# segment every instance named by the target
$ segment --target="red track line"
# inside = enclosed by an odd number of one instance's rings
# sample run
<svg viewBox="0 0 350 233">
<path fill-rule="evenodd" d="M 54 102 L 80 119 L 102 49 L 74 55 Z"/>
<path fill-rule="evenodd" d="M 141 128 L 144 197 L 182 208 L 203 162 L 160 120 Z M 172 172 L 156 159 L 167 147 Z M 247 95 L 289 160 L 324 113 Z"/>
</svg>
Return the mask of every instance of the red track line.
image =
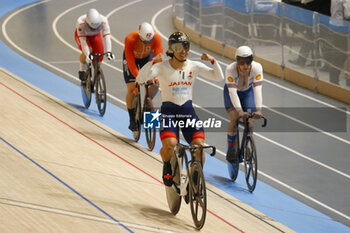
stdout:
<svg viewBox="0 0 350 233">
<path fill-rule="evenodd" d="M 133 164 L 117 154 L 101 144 L 83 133 L 73 127 L 46 110 L 27 98 L 22 95 L 16 91 L 4 84 L 5 83 L 0 82 L 1 84 L 2 85 L 25 100 L 35 106 L 41 110 L 54 118 L 60 122 L 73 130 L 88 139 L 104 149 L 110 153 L 114 155 L 123 161 L 140 171 L 155 180 L 162 184 L 164 183 L 150 174 Z M 207 209 L 208 212 L 219 219 L 235 229 L 243 233 L 244 231 L 235 226 L 216 214 L 211 211 Z"/>
</svg>

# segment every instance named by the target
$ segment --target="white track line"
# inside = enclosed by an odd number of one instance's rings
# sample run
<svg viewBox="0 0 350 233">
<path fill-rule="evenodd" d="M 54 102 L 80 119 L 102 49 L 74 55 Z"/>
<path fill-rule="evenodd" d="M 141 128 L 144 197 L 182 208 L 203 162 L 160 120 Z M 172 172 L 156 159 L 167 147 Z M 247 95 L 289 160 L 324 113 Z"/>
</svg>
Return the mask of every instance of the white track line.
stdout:
<svg viewBox="0 0 350 233">
<path fill-rule="evenodd" d="M 19 13 L 27 9 L 36 5 L 44 3 L 50 0 L 46 0 L 23 8 L 13 13 L 4 20 L 2 27 L 2 31 L 7 41 L 15 48 L 19 51 L 35 60 L 36 60 L 65 75 L 73 79 L 74 80 L 78 80 L 76 77 L 64 71 L 59 68 L 54 66 L 31 54 L 25 51 L 16 45 L 9 37 L 6 31 L 6 25 L 10 19 Z M 330 210 L 335 213 L 348 219 L 350 219 L 350 217 L 318 201 L 299 191 L 288 185 L 285 185 L 286 188 L 290 187 L 289 189 L 296 192 L 301 195 L 314 202 Z M 63 39 L 58 33 L 56 29 L 56 24 L 58 20 L 54 19 L 55 26 L 53 26 L 55 34 L 61 41 L 69 47 L 76 51 L 80 53 L 81 51 L 72 46 Z M 282 145 L 285 150 L 287 148 L 292 152 L 298 155 L 298 156 L 302 155 L 309 160 L 311 161 L 313 160 L 304 155 L 289 148 Z M 117 101 L 125 105 L 125 102 L 115 97 L 108 94 L 108 96 Z M 272 177 L 267 175 L 264 173 L 268 178 L 276 182 L 278 180 Z M 152 17 L 152 23 L 156 30 L 159 31 L 155 26 L 154 22 L 156 21 Z M 112 68 L 121 72 L 123 71 L 115 67 L 111 66 Z M 155 14 L 158 15 L 165 9 L 163 9 Z M 340 174 L 343 173 L 339 171 L 336 173 Z M 279 143 L 275 145 L 281 145 Z M 272 144 L 274 142 L 271 140 Z M 259 172 L 262 174 L 264 172 Z M 267 140 L 264 137 L 263 139 Z M 350 175 L 345 174 L 346 176 Z M 170 7 L 166 7 L 166 9 L 168 8 Z M 283 184 L 282 182 L 279 184 Z M 259 134 L 254 134 L 257 135 Z"/>
<path fill-rule="evenodd" d="M 350 220 L 350 216 L 347 215 L 325 204 L 308 195 L 289 185 L 263 172 L 258 169 L 258 174 L 261 175 L 262 175 L 280 185 L 287 189 L 291 190 L 291 191 L 296 193 L 305 198 L 323 207 L 324 208 L 329 210 L 349 220 Z M 225 156 L 227 154 L 217 149 L 216 151 L 221 154 Z"/>
<path fill-rule="evenodd" d="M 40 211 L 51 213 L 58 214 L 75 218 L 80 218 L 94 221 L 99 222 L 107 223 L 115 225 L 121 227 L 120 223 L 129 228 L 131 228 L 141 230 L 148 232 L 174 232 L 172 231 L 159 228 L 156 228 L 149 226 L 134 224 L 126 222 L 121 222 L 121 221 L 118 223 L 111 219 L 92 215 L 75 212 L 67 210 L 54 208 L 52 207 L 36 205 L 36 204 L 27 203 L 19 201 L 6 199 L 4 198 L 0 198 L 0 204 L 6 205 L 17 206 L 17 207 L 30 209 Z"/>
</svg>

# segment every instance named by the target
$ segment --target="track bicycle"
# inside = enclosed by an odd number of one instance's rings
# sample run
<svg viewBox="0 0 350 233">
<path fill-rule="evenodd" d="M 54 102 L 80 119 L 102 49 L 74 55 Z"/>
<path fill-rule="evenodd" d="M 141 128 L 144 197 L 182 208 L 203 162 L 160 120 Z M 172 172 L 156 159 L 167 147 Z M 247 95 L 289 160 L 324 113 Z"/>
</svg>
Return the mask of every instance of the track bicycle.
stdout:
<svg viewBox="0 0 350 233">
<path fill-rule="evenodd" d="M 195 159 L 195 152 L 199 149 L 201 156 L 204 149 L 212 149 L 211 156 L 214 156 L 216 152 L 216 148 L 213 146 L 188 146 L 178 143 L 175 148 L 174 153 L 170 161 L 172 169 L 173 179 L 173 186 L 165 186 L 168 206 L 173 215 L 177 214 L 181 205 L 181 198 L 183 197 L 186 203 L 190 203 L 192 218 L 196 228 L 201 229 L 204 225 L 206 217 L 207 204 L 206 187 L 202 166 L 203 162 L 202 155 L 200 161 Z M 186 151 L 190 152 L 190 161 L 188 158 Z"/>
<path fill-rule="evenodd" d="M 238 120 L 236 126 L 236 133 L 237 135 L 234 144 L 234 148 L 236 148 L 236 153 L 238 153 L 238 161 L 232 162 L 228 161 L 228 169 L 231 180 L 235 181 L 238 175 L 239 167 L 239 163 L 242 162 L 244 163 L 245 178 L 246 182 L 249 192 L 253 192 L 256 186 L 258 169 L 257 153 L 255 144 L 252 133 L 249 129 L 249 121 L 248 119 L 252 119 L 253 117 L 251 114 L 246 120 Z M 240 145 L 239 132 L 238 125 L 242 125 L 244 127 L 241 144 Z M 266 118 L 262 117 L 263 121 L 262 127 L 264 127 L 268 124 Z"/>
<path fill-rule="evenodd" d="M 138 130 L 133 132 L 134 139 L 136 142 L 139 140 L 141 133 L 141 126 L 143 122 L 144 111 L 145 112 L 149 112 L 154 111 L 154 108 L 151 95 L 150 94 L 149 87 L 153 85 L 153 82 L 149 82 L 144 85 L 145 87 L 145 95 L 143 104 L 143 108 L 141 104 L 141 99 L 140 86 L 137 82 L 134 92 L 135 120 L 136 125 Z M 149 150 L 153 150 L 155 145 L 156 137 L 156 131 L 155 127 L 154 129 L 145 128 L 145 131 L 146 139 Z"/>
<path fill-rule="evenodd" d="M 107 98 L 106 85 L 104 76 L 99 59 L 101 57 L 111 52 L 105 52 L 107 53 L 97 54 L 99 53 L 93 54 L 88 55 L 94 58 L 93 62 L 89 64 L 85 72 L 86 78 L 85 85 L 82 85 L 82 95 L 85 108 L 89 108 L 91 101 L 92 93 L 95 92 L 96 103 L 101 117 L 105 114 L 107 102 Z M 92 65 L 94 72 L 92 77 Z"/>
</svg>

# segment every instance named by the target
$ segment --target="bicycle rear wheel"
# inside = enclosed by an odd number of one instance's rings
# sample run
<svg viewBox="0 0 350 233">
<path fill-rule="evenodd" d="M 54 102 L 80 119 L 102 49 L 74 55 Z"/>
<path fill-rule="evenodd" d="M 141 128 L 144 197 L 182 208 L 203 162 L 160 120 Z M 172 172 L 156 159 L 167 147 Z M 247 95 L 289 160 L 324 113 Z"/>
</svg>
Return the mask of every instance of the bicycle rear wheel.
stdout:
<svg viewBox="0 0 350 233">
<path fill-rule="evenodd" d="M 135 121 L 137 129 L 136 131 L 133 131 L 133 135 L 134 139 L 136 142 L 139 140 L 141 133 L 142 116 L 141 99 L 139 87 L 137 84 L 138 91 L 135 94 L 134 100 L 135 112 Z"/>
<path fill-rule="evenodd" d="M 84 86 L 81 86 L 81 90 L 83 101 L 85 108 L 89 108 L 89 107 L 91 103 L 91 98 L 92 94 L 91 89 L 91 68 L 89 68 L 85 71 L 86 77 L 86 82 Z"/>
<path fill-rule="evenodd" d="M 199 161 L 194 161 L 191 167 L 190 184 L 189 192 L 191 212 L 194 224 L 198 230 L 202 228 L 204 225 L 206 217 L 207 204 L 205 180 L 203 172 L 202 167 Z"/>
<path fill-rule="evenodd" d="M 151 152 L 154 148 L 156 139 L 156 129 L 151 129 L 145 128 L 146 142 L 147 140 L 148 147 Z M 146 97 L 144 101 L 143 112 L 150 111 L 154 111 L 154 109 L 152 101 L 150 98 L 151 97 Z"/>
<path fill-rule="evenodd" d="M 100 69 L 95 81 L 96 88 L 95 89 L 96 102 L 100 115 L 101 116 L 103 116 L 105 114 L 107 102 L 106 87 L 104 76 L 102 70 Z"/>
<path fill-rule="evenodd" d="M 257 178 L 257 174 L 258 170 L 257 165 L 257 157 L 255 144 L 252 136 L 248 134 L 247 139 L 247 141 L 245 147 L 244 157 L 245 175 L 246 182 L 249 190 L 249 192 L 253 192 L 256 186 Z"/>
<path fill-rule="evenodd" d="M 181 197 L 176 190 L 176 188 L 174 185 L 170 187 L 169 186 L 165 186 L 166 192 L 167 202 L 170 210 L 173 215 L 176 215 L 180 209 L 181 205 Z M 173 173 L 173 181 L 175 184 L 176 185 L 180 185 L 181 178 L 179 165 L 178 164 L 176 156 L 173 156 L 170 161 Z"/>
</svg>

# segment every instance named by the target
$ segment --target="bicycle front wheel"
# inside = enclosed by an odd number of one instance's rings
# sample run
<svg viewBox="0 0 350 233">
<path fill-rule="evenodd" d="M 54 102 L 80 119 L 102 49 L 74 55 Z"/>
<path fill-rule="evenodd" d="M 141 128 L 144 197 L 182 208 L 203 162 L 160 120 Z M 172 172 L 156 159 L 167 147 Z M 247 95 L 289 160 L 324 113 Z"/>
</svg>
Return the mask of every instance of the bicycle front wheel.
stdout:
<svg viewBox="0 0 350 233">
<path fill-rule="evenodd" d="M 248 134 L 247 139 L 247 141 L 245 147 L 244 157 L 245 175 L 246 182 L 249 190 L 249 192 L 253 192 L 256 186 L 257 180 L 257 174 L 258 170 L 257 165 L 257 157 L 255 144 L 252 136 Z"/>
<path fill-rule="evenodd" d="M 202 167 L 199 161 L 194 161 L 191 167 L 190 184 L 189 192 L 190 200 L 190 204 L 192 217 L 195 225 L 198 230 L 202 228 L 204 225 L 206 217 L 207 204 L 205 180 L 203 172 Z"/>
<path fill-rule="evenodd" d="M 228 169 L 229 174 L 232 181 L 235 181 L 237 178 L 239 171 L 239 162 L 231 162 L 227 161 Z"/>
<path fill-rule="evenodd" d="M 89 68 L 85 71 L 86 77 L 86 81 L 84 86 L 81 86 L 81 89 L 83 101 L 85 108 L 89 108 L 89 107 L 91 103 L 92 92 L 91 91 L 91 69 Z"/>
<path fill-rule="evenodd" d="M 134 139 L 136 142 L 139 140 L 141 133 L 142 117 L 141 100 L 140 91 L 139 91 L 135 93 L 134 101 L 135 111 L 135 121 L 137 129 L 136 131 L 133 131 L 133 135 Z M 137 88 L 139 88 L 138 86 Z"/>
<path fill-rule="evenodd" d="M 102 71 L 101 68 L 96 78 L 95 83 L 96 86 L 95 89 L 96 102 L 100 116 L 103 116 L 105 114 L 107 102 L 107 97 L 105 79 Z"/>
<path fill-rule="evenodd" d="M 146 142 L 147 140 L 148 147 L 151 152 L 154 148 L 156 139 L 156 129 L 151 129 L 145 128 Z M 154 111 L 154 109 L 152 101 L 150 97 L 146 97 L 144 101 L 143 112 L 147 112 Z"/>
</svg>

